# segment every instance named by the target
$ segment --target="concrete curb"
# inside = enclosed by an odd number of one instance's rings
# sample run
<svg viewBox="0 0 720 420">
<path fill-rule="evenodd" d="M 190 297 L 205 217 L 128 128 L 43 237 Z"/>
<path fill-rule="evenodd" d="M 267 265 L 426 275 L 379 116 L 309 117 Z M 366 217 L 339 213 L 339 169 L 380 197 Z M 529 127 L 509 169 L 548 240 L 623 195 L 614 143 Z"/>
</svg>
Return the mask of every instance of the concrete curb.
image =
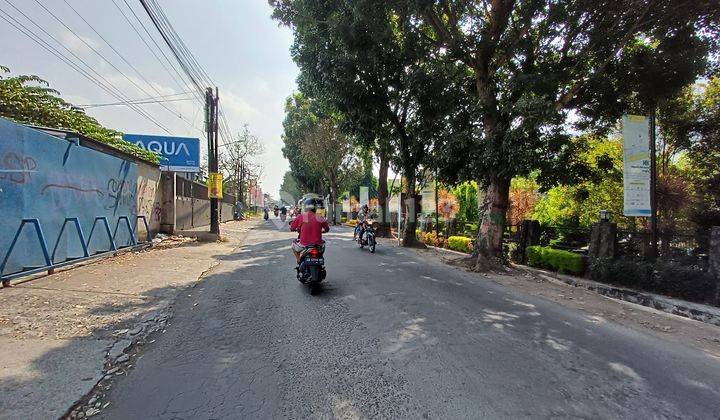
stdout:
<svg viewBox="0 0 720 420">
<path fill-rule="evenodd" d="M 720 309 L 706 305 L 688 302 L 659 295 L 609 285 L 589 280 L 525 266 L 512 264 L 514 268 L 520 269 L 554 283 L 558 284 L 584 288 L 604 296 L 652 308 L 670 314 L 680 316 L 720 327 Z"/>
<path fill-rule="evenodd" d="M 445 253 L 457 256 L 465 257 L 469 257 L 471 255 L 465 253 L 445 248 L 437 247 L 425 244 L 428 249 L 434 250 Z"/>
</svg>

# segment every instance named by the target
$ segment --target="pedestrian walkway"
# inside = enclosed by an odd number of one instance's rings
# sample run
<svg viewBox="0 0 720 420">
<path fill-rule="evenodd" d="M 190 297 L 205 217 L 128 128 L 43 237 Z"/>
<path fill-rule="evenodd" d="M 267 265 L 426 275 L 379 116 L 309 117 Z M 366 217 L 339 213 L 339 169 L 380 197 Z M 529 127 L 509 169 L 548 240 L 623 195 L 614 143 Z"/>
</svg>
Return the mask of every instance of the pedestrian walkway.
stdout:
<svg viewBox="0 0 720 420">
<path fill-rule="evenodd" d="M 229 222 L 221 226 L 227 241 L 206 243 L 195 242 L 176 248 L 131 252 L 0 290 L 0 352 L 3 356 L 0 365 L 0 418 L 59 418 L 81 397 L 88 393 L 106 373 L 107 350 L 117 349 L 116 343 L 131 343 L 134 337 L 153 322 L 166 320 L 169 307 L 178 292 L 192 285 L 238 245 L 251 222 Z"/>
</svg>

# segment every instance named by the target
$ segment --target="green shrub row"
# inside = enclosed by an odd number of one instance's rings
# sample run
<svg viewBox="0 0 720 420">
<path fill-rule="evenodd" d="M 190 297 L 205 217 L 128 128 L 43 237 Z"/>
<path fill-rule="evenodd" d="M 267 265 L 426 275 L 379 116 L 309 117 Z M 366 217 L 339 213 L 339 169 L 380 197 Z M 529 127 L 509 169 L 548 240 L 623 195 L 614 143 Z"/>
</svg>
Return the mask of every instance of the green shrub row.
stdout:
<svg viewBox="0 0 720 420">
<path fill-rule="evenodd" d="M 581 275 L 585 272 L 584 256 L 571 252 L 548 247 L 536 246 L 531 246 L 527 248 L 527 260 L 529 265 L 534 267 L 551 269 L 560 273 L 565 273 L 570 274 Z"/>
<path fill-rule="evenodd" d="M 472 252 L 472 239 L 464 236 L 450 236 L 448 239 L 448 248 L 457 251 L 461 252 L 468 253 Z"/>
</svg>

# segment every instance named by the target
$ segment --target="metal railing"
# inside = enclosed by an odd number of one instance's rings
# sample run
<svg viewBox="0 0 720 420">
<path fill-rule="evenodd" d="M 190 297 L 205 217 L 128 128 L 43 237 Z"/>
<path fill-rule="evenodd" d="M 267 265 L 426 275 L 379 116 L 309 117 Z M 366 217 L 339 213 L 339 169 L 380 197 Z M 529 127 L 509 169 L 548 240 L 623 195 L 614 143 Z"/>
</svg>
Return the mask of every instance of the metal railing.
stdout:
<svg viewBox="0 0 720 420">
<path fill-rule="evenodd" d="M 70 217 L 65 219 L 51 252 L 49 252 L 48 244 L 39 219 L 33 218 L 22 219 L 13 239 L 0 265 L 0 280 L 5 283 L 14 278 L 46 271 L 52 273 L 55 268 L 117 252 L 119 250 L 149 243 L 153 240 L 146 217 L 142 215 L 136 217 L 136 224 L 142 219 L 146 232 L 146 240 L 138 241 L 136 229 L 132 229 L 132 225 L 128 216 L 119 216 L 113 234 L 107 217 L 101 216 L 95 218 L 90 232 L 86 240 L 78 217 Z M 44 265 L 34 266 L 25 266 L 19 271 L 6 274 L 4 272 L 20 236 L 27 225 L 32 225 L 42 254 Z M 73 223 L 82 251 L 82 256 L 68 256 L 62 261 L 56 261 L 56 254 L 66 227 L 69 222 Z M 110 245 L 110 249 L 102 250 L 90 254 L 90 243 L 93 237 L 98 221 L 102 222 L 103 227 Z M 123 220 L 129 234 L 129 243 L 118 246 L 116 241 L 119 228 Z"/>
</svg>

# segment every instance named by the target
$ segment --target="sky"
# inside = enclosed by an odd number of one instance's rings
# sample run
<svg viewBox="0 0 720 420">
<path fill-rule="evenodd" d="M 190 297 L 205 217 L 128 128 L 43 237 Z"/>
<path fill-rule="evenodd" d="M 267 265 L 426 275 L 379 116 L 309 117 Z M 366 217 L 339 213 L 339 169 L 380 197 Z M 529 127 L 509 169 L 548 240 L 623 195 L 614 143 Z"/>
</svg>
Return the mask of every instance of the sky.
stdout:
<svg viewBox="0 0 720 420">
<path fill-rule="evenodd" d="M 157 0 L 183 41 L 219 88 L 220 102 L 232 131 L 238 132 L 245 123 L 264 145 L 264 153 L 258 158 L 264 169 L 261 184 L 264 191 L 277 196 L 283 175 L 290 167 L 280 151 L 285 98 L 295 89 L 298 69 L 291 59 L 289 50 L 292 43 L 292 32 L 270 18 L 271 10 L 266 0 Z M 38 35 L 46 39 L 79 66 L 84 62 L 129 98 L 142 98 L 177 94 L 191 90 L 166 63 L 167 70 L 151 52 L 119 11 L 124 12 L 154 49 L 153 44 L 136 21 L 129 8 L 137 15 L 176 67 L 180 69 L 137 0 L 2 0 L 0 4 L 0 16 L 13 16 Z M 119 101 L 0 18 L 0 65 L 9 67 L 12 75 L 33 74 L 45 79 L 68 101 L 77 105 L 112 103 Z M 202 145 L 203 110 L 196 101 L 186 100 L 187 94 L 164 98 L 174 100 L 160 104 L 141 105 L 143 109 L 173 135 L 199 137 Z M 101 124 L 123 132 L 168 135 L 163 129 L 123 105 L 87 108 L 86 112 L 98 119 Z M 21 12 L 39 26 L 34 26 Z M 95 28 L 96 34 L 82 18 Z M 80 13 L 81 19 L 68 5 Z"/>
</svg>

